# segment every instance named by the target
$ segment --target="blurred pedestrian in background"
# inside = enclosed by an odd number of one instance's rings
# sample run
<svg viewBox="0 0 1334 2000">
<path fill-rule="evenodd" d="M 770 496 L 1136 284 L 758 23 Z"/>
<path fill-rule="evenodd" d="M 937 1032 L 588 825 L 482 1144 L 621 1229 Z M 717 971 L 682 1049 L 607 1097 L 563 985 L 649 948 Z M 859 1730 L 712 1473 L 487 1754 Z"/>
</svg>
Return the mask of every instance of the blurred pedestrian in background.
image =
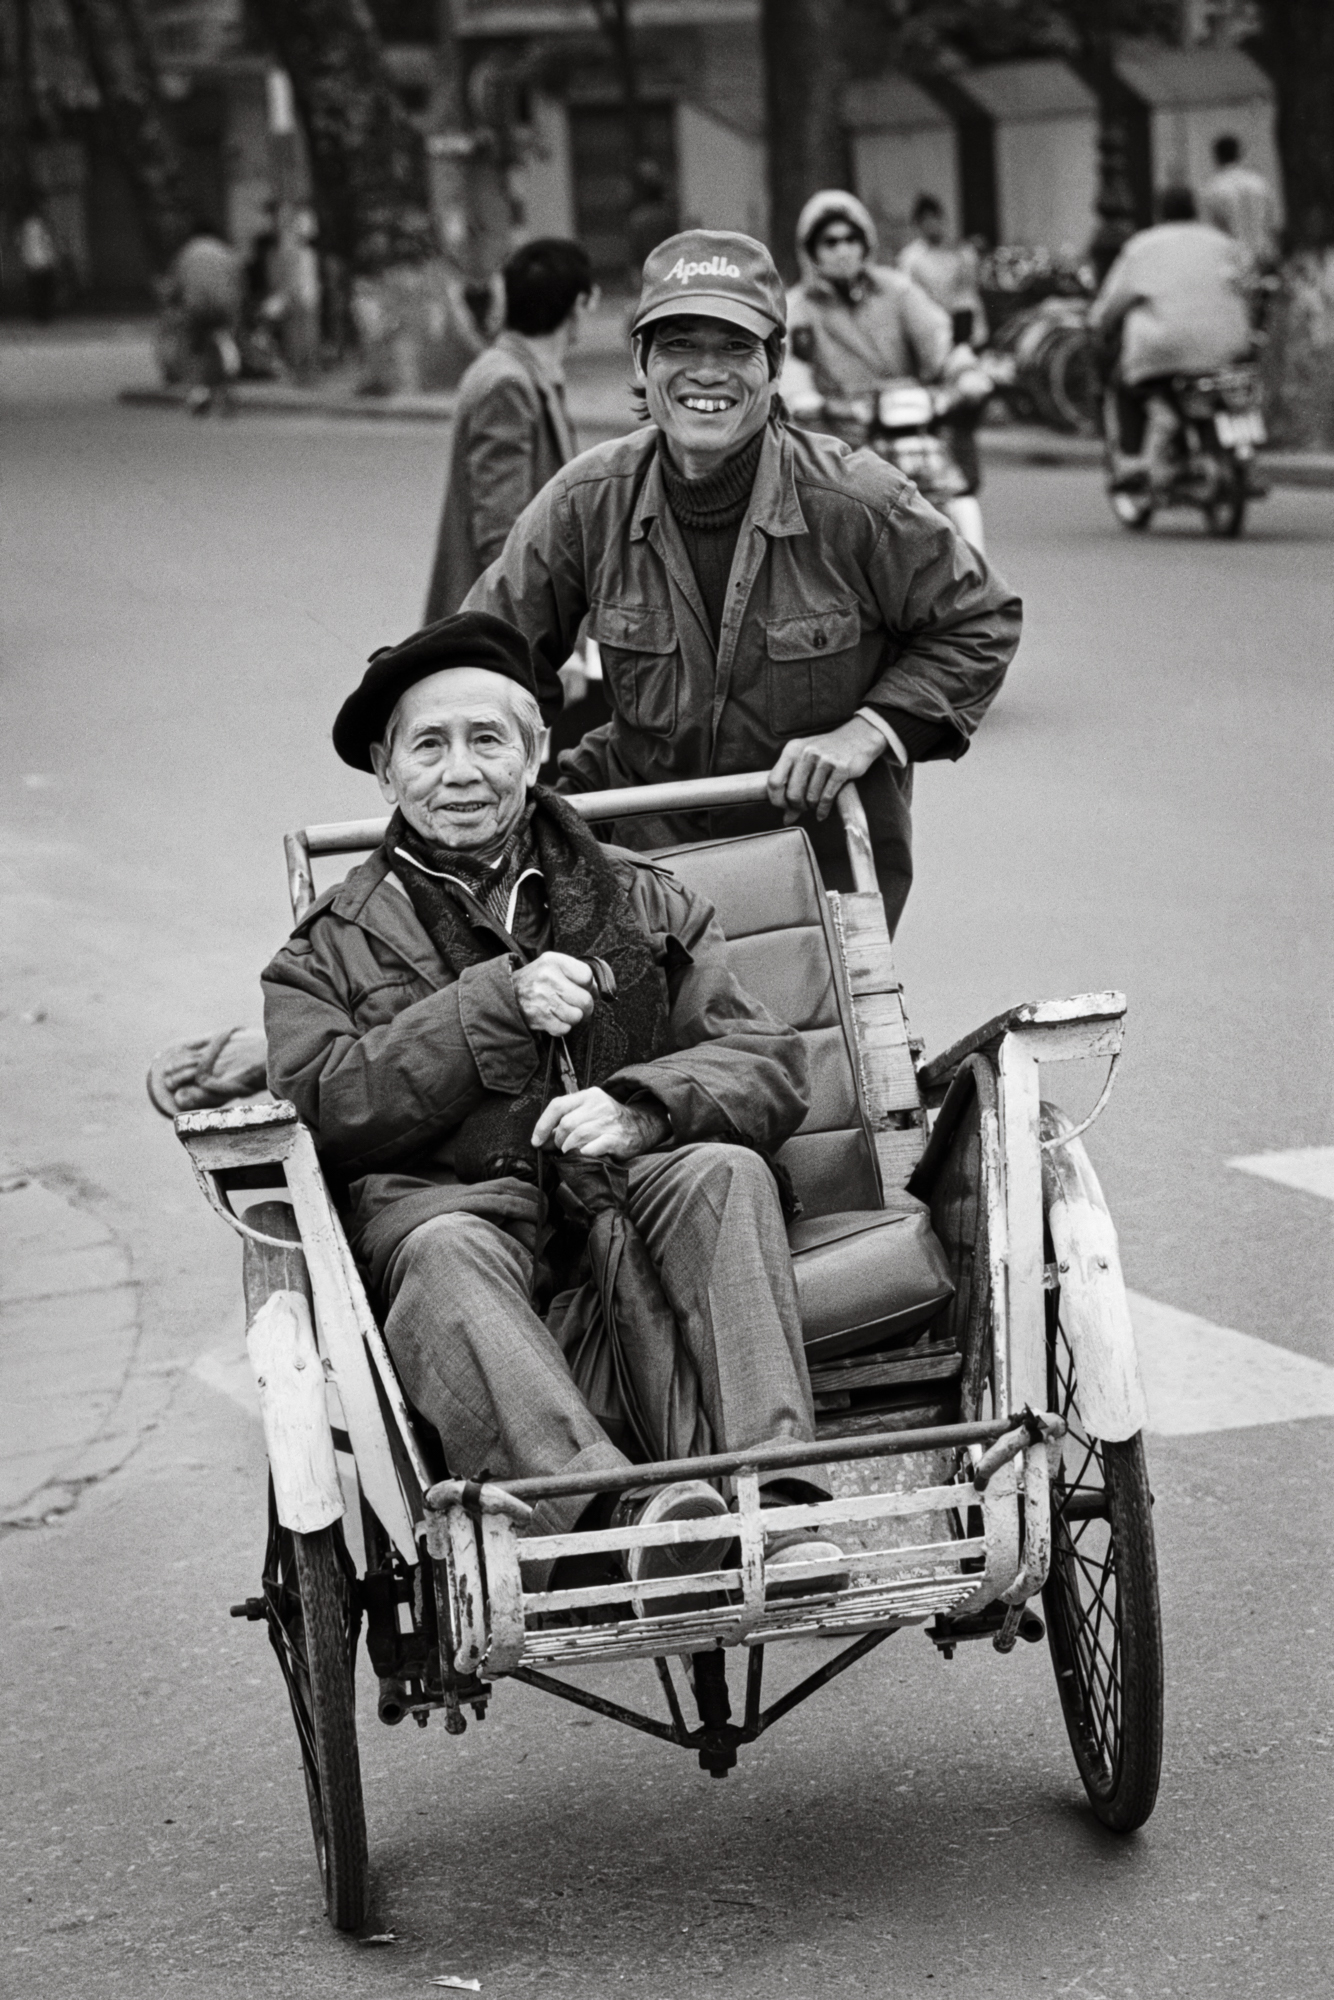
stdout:
<svg viewBox="0 0 1334 2000">
<path fill-rule="evenodd" d="M 290 211 L 281 222 L 273 257 L 274 307 L 280 328 L 281 350 L 287 366 L 298 382 L 308 382 L 318 370 L 321 344 L 321 272 L 317 246 L 318 224 L 311 209 L 301 204 Z"/>
<path fill-rule="evenodd" d="M 989 336 L 979 283 L 979 258 L 971 243 L 950 243 L 943 205 L 934 195 L 920 193 L 911 212 L 916 235 L 899 254 L 896 266 L 951 316 L 954 342 L 981 348 Z"/>
<path fill-rule="evenodd" d="M 240 356 L 237 342 L 244 295 L 244 272 L 241 258 L 209 222 L 197 220 L 171 268 L 165 294 L 181 313 L 192 379 L 187 403 L 193 414 L 204 414 L 213 407 L 227 408 L 230 384 L 240 372 Z"/>
<path fill-rule="evenodd" d="M 1217 170 L 1204 186 L 1200 206 L 1203 219 L 1244 247 L 1255 273 L 1262 275 L 1274 269 L 1278 260 L 1278 214 L 1275 196 L 1263 175 L 1242 163 L 1242 145 L 1234 135 L 1220 135 L 1212 148 Z"/>
<path fill-rule="evenodd" d="M 19 260 L 23 271 L 29 314 L 36 323 L 44 325 L 50 322 L 56 310 L 59 269 L 59 253 L 55 239 L 39 203 L 35 201 L 28 205 L 18 229 Z"/>
<path fill-rule="evenodd" d="M 644 262 L 659 242 L 674 233 L 676 226 L 675 209 L 666 175 L 658 163 L 650 158 L 641 158 L 634 169 L 632 200 L 628 215 L 628 233 L 630 249 L 630 278 L 632 290 L 638 287 Z"/>
<path fill-rule="evenodd" d="M 1193 191 L 1181 186 L 1165 189 L 1160 198 L 1160 223 L 1131 237 L 1111 268 L 1089 313 L 1089 325 L 1116 357 L 1110 373 L 1115 390 L 1109 426 L 1114 465 L 1113 490 L 1133 491 L 1154 477 L 1156 446 L 1174 430 L 1172 376 L 1203 374 L 1247 358 L 1253 342 L 1246 298 L 1250 264 L 1246 251 L 1214 225 L 1198 220 Z"/>
<path fill-rule="evenodd" d="M 497 340 L 468 367 L 460 383 L 442 514 L 424 614 L 426 624 L 457 610 L 474 582 L 501 551 L 511 527 L 532 498 L 577 450 L 565 403 L 563 361 L 576 336 L 579 318 L 596 296 L 591 266 L 583 246 L 564 239 L 542 238 L 519 247 L 502 267 L 506 319 Z"/>
</svg>

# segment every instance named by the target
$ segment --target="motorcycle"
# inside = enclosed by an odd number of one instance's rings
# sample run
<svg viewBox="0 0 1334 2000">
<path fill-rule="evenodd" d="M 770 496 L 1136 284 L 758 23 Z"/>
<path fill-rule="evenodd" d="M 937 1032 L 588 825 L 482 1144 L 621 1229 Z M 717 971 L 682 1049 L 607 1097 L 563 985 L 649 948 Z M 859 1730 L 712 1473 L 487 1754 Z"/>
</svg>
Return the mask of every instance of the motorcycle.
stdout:
<svg viewBox="0 0 1334 2000">
<path fill-rule="evenodd" d="M 1205 375 L 1171 377 L 1170 392 L 1149 398 L 1145 440 L 1146 471 L 1128 473 L 1117 465 L 1115 396 L 1109 390 L 1106 421 L 1108 494 L 1116 518 L 1131 531 L 1145 531 L 1160 508 L 1189 506 L 1202 510 L 1209 535 L 1233 539 L 1241 533 L 1249 500 L 1264 497 L 1268 490 L 1255 469 L 1255 451 L 1266 440 L 1258 374 L 1253 367 L 1240 365 Z"/>
<path fill-rule="evenodd" d="M 927 500 L 940 509 L 979 554 L 984 553 L 983 520 L 977 493 L 975 432 L 988 402 L 1000 385 L 1005 364 L 1000 358 L 981 361 L 967 349 L 955 351 L 946 382 L 930 386 L 911 378 L 893 379 L 864 394 L 823 404 L 823 420 L 850 444 L 868 448 L 909 477 Z"/>
</svg>

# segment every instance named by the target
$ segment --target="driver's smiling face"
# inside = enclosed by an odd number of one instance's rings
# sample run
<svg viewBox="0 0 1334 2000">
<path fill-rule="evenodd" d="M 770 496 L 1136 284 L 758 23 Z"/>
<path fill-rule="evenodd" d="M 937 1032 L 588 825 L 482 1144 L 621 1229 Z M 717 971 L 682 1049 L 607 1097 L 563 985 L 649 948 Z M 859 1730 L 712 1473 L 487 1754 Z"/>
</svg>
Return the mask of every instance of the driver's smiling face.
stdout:
<svg viewBox="0 0 1334 2000">
<path fill-rule="evenodd" d="M 650 417 L 665 434 L 675 458 L 723 458 L 747 440 L 767 419 L 772 393 L 767 354 L 759 337 L 726 321 L 700 316 L 666 318 L 654 327 L 646 360 L 636 356 L 636 371 L 645 389 Z"/>
</svg>

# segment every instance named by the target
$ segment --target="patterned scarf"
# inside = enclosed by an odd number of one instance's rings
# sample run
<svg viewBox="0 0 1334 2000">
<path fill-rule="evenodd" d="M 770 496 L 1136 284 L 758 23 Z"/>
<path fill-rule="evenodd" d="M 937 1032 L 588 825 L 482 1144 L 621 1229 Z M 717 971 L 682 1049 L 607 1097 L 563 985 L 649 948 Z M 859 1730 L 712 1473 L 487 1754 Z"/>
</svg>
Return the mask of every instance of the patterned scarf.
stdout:
<svg viewBox="0 0 1334 2000">
<path fill-rule="evenodd" d="M 499 861 L 486 867 L 422 840 L 396 812 L 385 835 L 384 852 L 440 956 L 455 974 L 502 953 L 504 941 L 470 920 L 463 897 L 444 877 L 467 882 L 466 893 L 489 914 L 502 899 L 506 909 L 524 868 L 539 868 L 550 916 L 549 939 L 521 932 L 514 938 L 526 959 L 547 946 L 578 958 L 606 960 L 616 980 L 614 997 L 598 1000 L 593 1016 L 564 1040 L 580 1084 L 598 1084 L 626 1066 L 649 1061 L 671 1050 L 668 987 L 653 944 L 613 863 L 577 814 L 551 790 L 535 785 L 524 821 Z M 537 1181 L 537 1155 L 528 1140 L 548 1096 L 553 1066 L 543 1057 L 528 1087 L 517 1096 L 488 1092 L 451 1137 L 454 1168 L 468 1182 L 508 1176 Z"/>
</svg>

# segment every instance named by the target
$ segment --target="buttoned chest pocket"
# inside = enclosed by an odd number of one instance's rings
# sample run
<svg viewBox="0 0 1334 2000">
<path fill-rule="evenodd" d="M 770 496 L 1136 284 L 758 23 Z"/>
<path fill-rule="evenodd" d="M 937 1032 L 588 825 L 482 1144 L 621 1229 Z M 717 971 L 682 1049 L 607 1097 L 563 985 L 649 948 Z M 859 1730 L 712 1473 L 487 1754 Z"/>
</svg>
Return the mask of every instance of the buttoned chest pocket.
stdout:
<svg viewBox="0 0 1334 2000">
<path fill-rule="evenodd" d="M 858 649 L 862 629 L 856 605 L 838 605 L 805 612 L 802 616 L 771 620 L 766 627 L 766 671 L 768 716 L 773 733 L 781 738 L 834 727 L 849 719 L 862 695 L 863 668 Z"/>
<path fill-rule="evenodd" d="M 677 726 L 680 662 L 675 623 L 670 609 L 598 603 L 590 613 L 589 630 L 600 648 L 604 679 L 613 710 L 632 726 L 653 734 L 672 734 Z"/>
</svg>

